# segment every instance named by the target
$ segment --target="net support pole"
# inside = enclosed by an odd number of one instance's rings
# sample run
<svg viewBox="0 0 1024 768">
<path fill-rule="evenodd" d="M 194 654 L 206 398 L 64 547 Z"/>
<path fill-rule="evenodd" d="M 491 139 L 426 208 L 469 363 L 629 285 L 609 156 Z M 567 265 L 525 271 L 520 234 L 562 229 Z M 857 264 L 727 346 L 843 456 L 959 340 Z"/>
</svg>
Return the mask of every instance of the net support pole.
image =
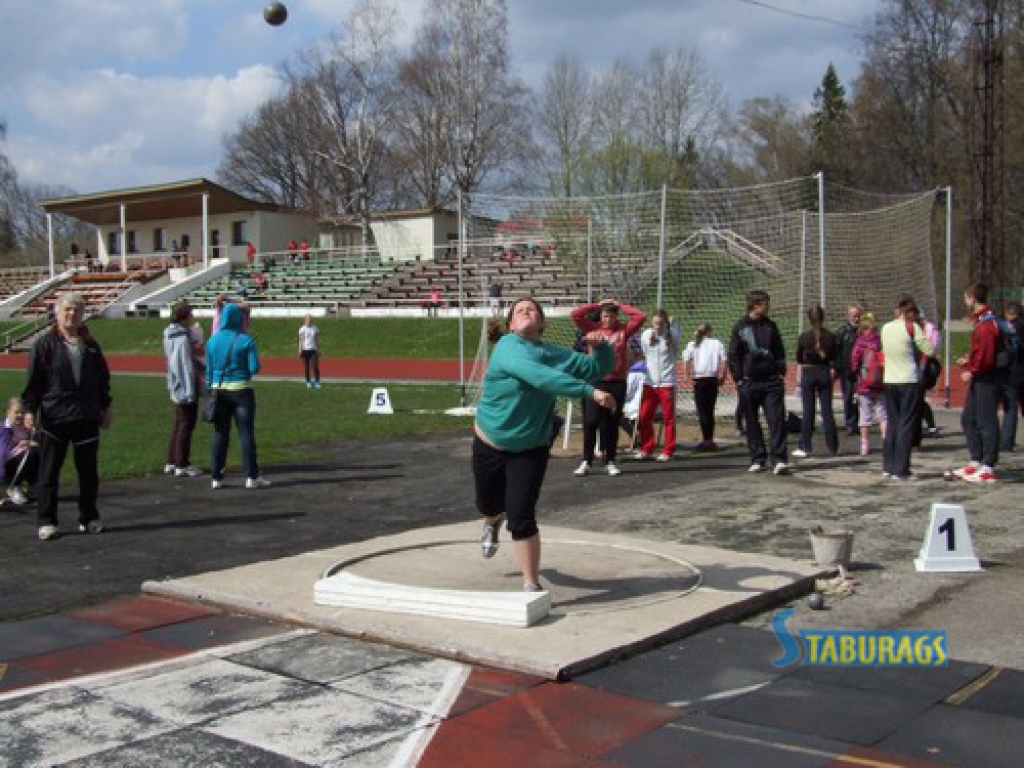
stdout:
<svg viewBox="0 0 1024 768">
<path fill-rule="evenodd" d="M 587 224 L 587 286 L 588 290 L 587 295 L 588 303 L 593 303 L 593 276 L 592 253 L 592 215 L 588 215 Z"/>
<path fill-rule="evenodd" d="M 46 213 L 48 252 L 48 257 L 49 275 L 51 279 L 55 276 L 55 259 L 53 235 L 53 221 L 51 213 Z"/>
<path fill-rule="evenodd" d="M 826 266 L 825 243 L 825 212 L 824 189 L 824 173 L 820 171 L 816 174 L 818 183 L 818 201 L 819 223 L 818 231 L 819 239 L 820 281 L 820 303 L 822 307 L 826 307 Z"/>
<path fill-rule="evenodd" d="M 663 308 L 663 287 L 664 271 L 665 249 L 666 214 L 667 190 L 667 184 L 663 183 L 661 199 L 659 242 L 659 262 L 658 277 L 657 300 L 657 308 Z"/>
<path fill-rule="evenodd" d="M 122 272 L 127 272 L 127 222 L 126 205 L 122 202 L 119 209 L 120 213 L 120 264 Z M 204 233 L 208 227 L 204 226 Z"/>
<path fill-rule="evenodd" d="M 807 210 L 801 210 L 801 240 L 800 263 L 799 291 L 798 300 L 798 336 L 802 333 L 805 302 L 806 280 L 807 235 Z"/>
<path fill-rule="evenodd" d="M 463 200 L 461 188 L 457 192 L 458 232 L 459 239 L 457 252 L 458 262 L 458 285 L 459 303 L 458 326 L 459 376 L 459 407 L 466 407 L 466 385 L 464 373 L 464 293 L 463 272 L 465 245 L 465 221 L 463 211 Z"/>
<path fill-rule="evenodd" d="M 950 407 L 951 400 L 950 353 L 950 343 L 951 333 L 950 329 L 951 315 L 951 274 L 952 252 L 952 187 L 948 185 L 945 189 L 946 214 L 945 227 L 945 307 L 944 349 L 945 407 Z"/>
</svg>

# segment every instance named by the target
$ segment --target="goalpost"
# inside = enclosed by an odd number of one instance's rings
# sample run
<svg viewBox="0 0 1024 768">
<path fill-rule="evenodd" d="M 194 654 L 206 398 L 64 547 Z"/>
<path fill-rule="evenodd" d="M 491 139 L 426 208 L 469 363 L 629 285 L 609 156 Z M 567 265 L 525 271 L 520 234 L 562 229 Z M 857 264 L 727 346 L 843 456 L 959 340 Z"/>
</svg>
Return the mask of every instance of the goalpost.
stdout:
<svg viewBox="0 0 1024 768">
<path fill-rule="evenodd" d="M 832 184 L 818 174 L 781 182 L 734 189 L 670 190 L 591 198 L 531 198 L 477 194 L 461 208 L 460 247 L 465 290 L 460 299 L 463 314 L 490 315 L 486 296 L 494 282 L 500 283 L 504 303 L 529 293 L 539 300 L 549 318 L 546 341 L 572 346 L 577 336 L 568 314 L 578 302 L 612 298 L 638 306 L 650 315 L 660 305 L 681 325 L 684 347 L 699 323 L 711 323 L 714 336 L 727 345 L 731 328 L 745 311 L 745 293 L 755 288 L 767 290 L 772 300 L 772 317 L 780 327 L 791 360 L 809 306 L 820 303 L 826 310 L 826 323 L 832 328 L 844 320 L 848 303 L 858 300 L 886 321 L 900 293 L 911 293 L 931 320 L 938 317 L 932 231 L 942 232 L 934 220 L 938 190 L 902 195 L 881 195 Z M 477 402 L 488 353 L 485 318 L 477 330 L 465 324 L 476 353 L 473 369 L 463 386 L 469 405 Z M 731 381 L 718 401 L 720 414 L 732 413 L 735 403 Z M 692 395 L 685 386 L 677 390 L 681 412 L 693 411 Z"/>
</svg>

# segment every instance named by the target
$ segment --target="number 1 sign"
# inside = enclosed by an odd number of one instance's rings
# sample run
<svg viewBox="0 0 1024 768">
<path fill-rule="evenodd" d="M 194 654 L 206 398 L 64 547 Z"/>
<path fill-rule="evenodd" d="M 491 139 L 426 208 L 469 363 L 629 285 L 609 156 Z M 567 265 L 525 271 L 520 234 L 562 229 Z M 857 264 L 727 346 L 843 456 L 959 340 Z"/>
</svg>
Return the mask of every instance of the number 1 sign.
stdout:
<svg viewBox="0 0 1024 768">
<path fill-rule="evenodd" d="M 958 505 L 936 503 L 931 506 L 930 520 L 923 547 L 914 562 L 917 571 L 930 572 L 970 572 L 982 570 L 978 559 L 975 555 L 964 508 Z"/>
</svg>

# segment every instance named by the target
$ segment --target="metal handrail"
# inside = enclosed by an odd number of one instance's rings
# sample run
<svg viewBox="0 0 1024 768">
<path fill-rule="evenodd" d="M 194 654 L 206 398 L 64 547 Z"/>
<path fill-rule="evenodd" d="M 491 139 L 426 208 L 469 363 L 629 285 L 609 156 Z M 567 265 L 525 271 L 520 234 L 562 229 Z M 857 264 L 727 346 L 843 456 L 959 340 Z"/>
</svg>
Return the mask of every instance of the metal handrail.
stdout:
<svg viewBox="0 0 1024 768">
<path fill-rule="evenodd" d="M 5 330 L 4 351 L 10 352 L 14 344 L 32 336 L 39 330 L 49 325 L 51 321 L 47 316 L 34 318 L 13 328 Z"/>
</svg>

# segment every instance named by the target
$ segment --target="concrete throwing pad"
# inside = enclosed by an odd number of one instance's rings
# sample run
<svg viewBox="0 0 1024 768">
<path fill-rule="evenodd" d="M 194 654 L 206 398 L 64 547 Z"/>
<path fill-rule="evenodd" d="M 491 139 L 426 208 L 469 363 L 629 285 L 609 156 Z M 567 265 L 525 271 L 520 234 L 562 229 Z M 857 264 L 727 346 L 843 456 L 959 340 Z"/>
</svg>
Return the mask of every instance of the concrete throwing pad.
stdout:
<svg viewBox="0 0 1024 768">
<path fill-rule="evenodd" d="M 142 585 L 146 592 L 207 602 L 249 613 L 311 625 L 325 630 L 389 643 L 433 654 L 559 679 L 592 668 L 607 660 L 761 610 L 808 590 L 820 567 L 772 556 L 732 552 L 716 548 L 651 541 L 544 526 L 541 577 L 550 592 L 550 613 L 529 628 L 386 610 L 318 605 L 314 599 L 314 584 L 347 572 L 366 587 L 367 581 L 380 584 L 382 598 L 396 589 L 407 598 L 417 589 L 446 593 L 498 593 L 523 593 L 510 542 L 504 535 L 498 555 L 487 561 L 480 556 L 478 522 L 413 530 L 397 535 L 227 570 Z"/>
</svg>

